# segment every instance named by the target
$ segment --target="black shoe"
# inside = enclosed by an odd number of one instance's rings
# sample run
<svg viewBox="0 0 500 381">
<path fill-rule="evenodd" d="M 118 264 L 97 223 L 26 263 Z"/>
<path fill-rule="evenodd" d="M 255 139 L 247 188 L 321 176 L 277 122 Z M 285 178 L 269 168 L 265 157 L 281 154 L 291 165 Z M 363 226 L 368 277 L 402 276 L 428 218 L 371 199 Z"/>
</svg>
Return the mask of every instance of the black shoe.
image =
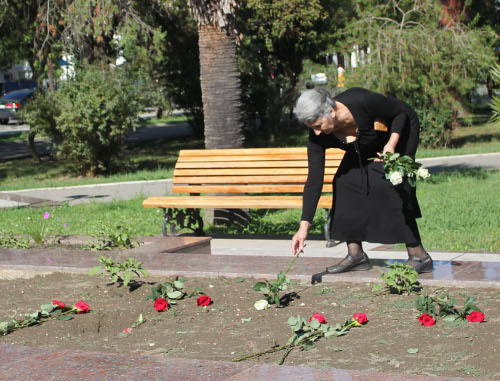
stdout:
<svg viewBox="0 0 500 381">
<path fill-rule="evenodd" d="M 339 263 L 335 265 L 326 268 L 326 272 L 329 274 L 341 273 L 349 271 L 357 271 L 368 270 L 372 268 L 370 261 L 366 253 L 362 251 L 362 255 L 357 257 L 353 257 L 349 254 Z"/>
<path fill-rule="evenodd" d="M 434 270 L 433 265 L 433 261 L 429 254 L 428 253 L 426 258 L 421 258 L 413 256 L 409 256 L 408 260 L 404 263 L 413 267 L 417 273 L 421 274 L 422 273 L 429 273 L 433 271 Z M 415 263 L 408 263 L 412 261 Z"/>
</svg>

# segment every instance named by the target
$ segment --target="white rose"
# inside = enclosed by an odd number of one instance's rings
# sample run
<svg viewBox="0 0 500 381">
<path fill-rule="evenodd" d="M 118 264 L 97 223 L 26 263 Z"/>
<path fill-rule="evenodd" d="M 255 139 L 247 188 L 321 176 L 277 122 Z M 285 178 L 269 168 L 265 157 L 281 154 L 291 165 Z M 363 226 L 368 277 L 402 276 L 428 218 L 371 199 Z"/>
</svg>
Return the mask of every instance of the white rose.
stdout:
<svg viewBox="0 0 500 381">
<path fill-rule="evenodd" d="M 419 168 L 417 172 L 417 176 L 424 179 L 429 177 L 430 175 L 427 169 L 423 168 Z"/>
<path fill-rule="evenodd" d="M 268 308 L 269 306 L 269 302 L 268 304 L 267 300 L 260 300 L 255 302 L 254 307 L 258 310 L 264 310 Z"/>
<path fill-rule="evenodd" d="M 391 174 L 390 179 L 391 183 L 395 186 L 402 183 L 403 178 L 400 172 L 396 171 Z"/>
</svg>

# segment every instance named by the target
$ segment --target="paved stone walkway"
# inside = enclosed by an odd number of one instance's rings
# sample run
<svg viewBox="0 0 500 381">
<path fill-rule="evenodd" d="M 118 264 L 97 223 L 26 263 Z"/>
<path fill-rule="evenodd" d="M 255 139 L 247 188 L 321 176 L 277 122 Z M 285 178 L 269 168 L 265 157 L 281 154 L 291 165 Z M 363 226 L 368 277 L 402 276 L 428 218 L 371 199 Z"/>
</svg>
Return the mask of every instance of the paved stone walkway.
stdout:
<svg viewBox="0 0 500 381">
<path fill-rule="evenodd" d="M 235 362 L 198 360 L 135 354 L 121 354 L 45 348 L 24 346 L 0 345 L 0 380 L 132 380 L 199 381 L 248 381 L 252 380 L 261 381 L 327 381 L 438 381 L 451 380 L 456 381 L 467 380 L 462 378 L 431 377 L 397 374 L 379 373 L 337 369 L 324 369 L 299 366 L 280 366 L 273 364 L 256 364 L 249 362 L 233 363 Z"/>
</svg>

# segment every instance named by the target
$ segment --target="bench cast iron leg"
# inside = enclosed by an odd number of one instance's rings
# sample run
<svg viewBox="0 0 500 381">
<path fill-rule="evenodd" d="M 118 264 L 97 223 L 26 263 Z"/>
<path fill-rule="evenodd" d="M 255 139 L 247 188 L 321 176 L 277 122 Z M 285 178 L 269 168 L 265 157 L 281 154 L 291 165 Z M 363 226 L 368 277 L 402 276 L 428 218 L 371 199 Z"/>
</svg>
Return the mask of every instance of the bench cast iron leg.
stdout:
<svg viewBox="0 0 500 381">
<path fill-rule="evenodd" d="M 323 209 L 325 210 L 326 222 L 324 228 L 324 232 L 325 240 L 327 241 L 326 246 L 328 248 L 336 246 L 342 242 L 331 239 L 331 210 L 327 209 Z"/>
<path fill-rule="evenodd" d="M 203 228 L 203 221 L 201 217 L 199 209 L 192 209 L 180 210 L 172 208 L 162 208 L 163 210 L 164 221 L 162 227 L 162 232 L 163 236 L 177 236 L 182 229 L 189 229 L 195 233 L 195 235 L 204 235 Z M 168 232 L 168 228 L 170 228 L 170 233 Z"/>
</svg>

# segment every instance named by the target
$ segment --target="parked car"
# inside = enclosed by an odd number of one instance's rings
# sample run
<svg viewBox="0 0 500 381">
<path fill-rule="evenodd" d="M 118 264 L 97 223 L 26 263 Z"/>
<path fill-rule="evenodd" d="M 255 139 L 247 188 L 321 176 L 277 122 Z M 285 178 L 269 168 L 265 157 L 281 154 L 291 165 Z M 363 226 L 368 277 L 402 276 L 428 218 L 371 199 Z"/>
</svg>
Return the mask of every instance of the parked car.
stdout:
<svg viewBox="0 0 500 381">
<path fill-rule="evenodd" d="M 0 98 L 0 124 L 7 124 L 10 118 L 19 119 L 19 111 L 26 102 L 28 100 L 34 96 L 34 90 L 27 89 L 23 90 L 18 90 L 10 92 L 6 94 Z"/>
</svg>

